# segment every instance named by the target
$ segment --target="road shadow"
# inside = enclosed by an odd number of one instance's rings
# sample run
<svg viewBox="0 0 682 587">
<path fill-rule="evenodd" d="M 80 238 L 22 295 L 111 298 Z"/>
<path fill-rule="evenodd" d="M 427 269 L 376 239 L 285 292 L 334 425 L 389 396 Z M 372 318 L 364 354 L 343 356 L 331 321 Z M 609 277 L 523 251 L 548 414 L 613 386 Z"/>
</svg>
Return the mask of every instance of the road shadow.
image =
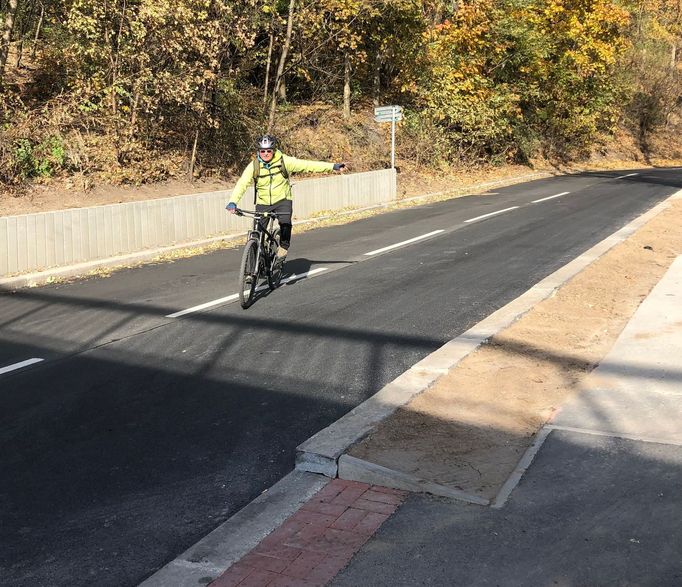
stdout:
<svg viewBox="0 0 682 587">
<path fill-rule="evenodd" d="M 97 585 L 133 585 L 214 528 L 293 468 L 295 447 L 375 393 L 400 371 L 446 342 L 437 337 L 238 313 L 195 313 L 169 323 L 166 307 L 69 297 L 55 292 L 26 290 L 13 295 L 15 301 L 42 307 L 47 303 L 85 310 L 82 327 L 99 336 L 103 333 L 93 315 L 107 309 L 105 332 L 145 315 L 155 319 L 145 330 L 92 350 L 90 338 L 70 356 L 2 376 L 0 400 L 0 538 L 7 547 L 0 556 L 0 571 L 12 584 Z M 64 331 L 50 331 L 45 326 L 32 344 L 19 342 L 10 327 L 0 331 L 0 344 L 26 356 L 45 356 L 57 349 Z M 588 371 L 594 366 L 569 353 L 560 354 L 535 345 L 503 342 L 504 351 Z M 651 377 L 657 368 L 626 368 L 629 376 Z M 20 316 L 28 311 L 19 304 L 12 312 Z M 512 434 L 505 442 L 529 442 Z M 667 375 L 682 381 L 681 370 Z"/>
</svg>

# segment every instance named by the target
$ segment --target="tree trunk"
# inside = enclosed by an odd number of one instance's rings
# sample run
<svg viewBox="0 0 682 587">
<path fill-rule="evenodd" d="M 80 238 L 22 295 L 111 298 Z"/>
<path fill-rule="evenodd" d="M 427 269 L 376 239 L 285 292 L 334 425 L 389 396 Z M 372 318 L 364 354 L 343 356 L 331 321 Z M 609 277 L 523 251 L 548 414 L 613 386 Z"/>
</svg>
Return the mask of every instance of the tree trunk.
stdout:
<svg viewBox="0 0 682 587">
<path fill-rule="evenodd" d="M 381 91 L 381 71 L 383 58 L 381 52 L 382 51 L 377 51 L 374 62 L 373 75 L 373 103 L 375 107 L 379 106 L 380 95 Z"/>
<path fill-rule="evenodd" d="M 194 168 L 196 160 L 197 147 L 200 131 L 197 127 L 195 134 L 191 156 L 189 168 L 189 174 L 188 179 L 191 184 L 194 179 Z"/>
<path fill-rule="evenodd" d="M 135 135 L 137 120 L 139 103 L 140 95 L 140 88 L 136 85 L 134 93 L 134 97 L 132 106 L 131 111 L 131 116 L 129 130 L 129 136 L 131 137 Z"/>
<path fill-rule="evenodd" d="M 284 102 L 287 98 L 287 96 L 286 75 L 282 75 L 279 86 L 278 95 L 280 100 Z"/>
<path fill-rule="evenodd" d="M 0 86 L 3 81 L 5 68 L 9 52 L 9 48 L 13 31 L 15 18 L 18 7 L 18 0 L 8 0 L 7 13 L 2 27 L 0 41 Z"/>
<path fill-rule="evenodd" d="M 270 35 L 266 67 L 265 75 L 264 92 L 263 100 L 264 108 L 267 103 L 269 92 L 269 84 L 270 72 L 272 60 L 272 56 L 274 44 L 275 30 L 274 24 L 275 22 L 275 12 L 273 7 L 273 16 L 271 22 L 270 31 Z"/>
<path fill-rule="evenodd" d="M 344 60 L 344 78 L 343 101 L 343 116 L 345 120 L 349 120 L 351 117 L 351 69 L 350 56 L 346 53 Z"/>
<path fill-rule="evenodd" d="M 677 45 L 680 37 L 680 26 L 682 19 L 682 0 L 678 0 L 677 5 L 677 9 L 675 19 L 674 26 L 676 30 L 677 34 L 673 35 L 671 51 L 671 69 L 677 69 L 678 53 L 678 49 Z"/>
<path fill-rule="evenodd" d="M 122 10 L 116 37 L 114 53 L 112 59 L 111 88 L 111 100 L 112 114 L 115 118 L 118 113 L 117 86 L 118 78 L 121 41 L 123 34 L 123 30 L 127 9 L 127 0 L 123 0 Z"/>
<path fill-rule="evenodd" d="M 193 183 L 194 177 L 194 170 L 196 161 L 196 157 L 198 145 L 198 141 L 200 134 L 201 124 L 201 120 L 197 120 L 197 125 L 195 134 L 194 138 L 192 152 L 189 167 L 189 181 Z M 209 89 L 205 81 L 202 91 L 202 96 L 201 103 L 204 104 L 206 100 L 207 90 Z"/>
<path fill-rule="evenodd" d="M 677 61 L 677 50 L 676 39 L 673 39 L 672 43 L 671 44 L 671 53 L 670 68 L 672 69 L 676 69 Z"/>
<path fill-rule="evenodd" d="M 16 52 L 16 58 L 15 65 L 16 69 L 19 69 L 23 55 L 23 49 L 24 41 L 22 38 L 17 45 Z"/>
<path fill-rule="evenodd" d="M 295 8 L 295 0 L 290 0 L 286 36 L 276 75 L 272 96 L 267 132 L 270 133 L 273 127 L 277 102 L 277 97 L 284 70 L 284 66 L 290 45 L 292 33 L 294 8 Z"/>
<path fill-rule="evenodd" d="M 36 28 L 31 55 L 31 60 L 35 59 L 37 44 L 41 30 L 43 22 L 44 16 L 44 5 L 42 2 L 40 3 L 41 9 L 39 19 Z"/>
</svg>

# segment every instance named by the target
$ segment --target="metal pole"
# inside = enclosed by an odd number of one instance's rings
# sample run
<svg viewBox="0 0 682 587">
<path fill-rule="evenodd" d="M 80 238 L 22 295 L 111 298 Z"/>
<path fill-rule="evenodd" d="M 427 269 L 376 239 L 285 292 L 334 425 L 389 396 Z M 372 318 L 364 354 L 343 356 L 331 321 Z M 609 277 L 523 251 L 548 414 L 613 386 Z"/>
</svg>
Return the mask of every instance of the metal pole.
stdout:
<svg viewBox="0 0 682 587">
<path fill-rule="evenodd" d="M 391 167 L 395 169 L 395 118 L 396 116 L 395 107 L 392 107 L 391 131 Z"/>
</svg>

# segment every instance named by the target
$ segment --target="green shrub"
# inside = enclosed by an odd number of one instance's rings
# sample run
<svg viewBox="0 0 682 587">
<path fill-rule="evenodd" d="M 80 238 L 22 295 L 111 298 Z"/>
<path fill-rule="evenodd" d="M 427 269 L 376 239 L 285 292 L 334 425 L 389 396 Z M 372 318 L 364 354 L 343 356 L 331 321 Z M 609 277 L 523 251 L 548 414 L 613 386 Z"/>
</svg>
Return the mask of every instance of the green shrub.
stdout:
<svg viewBox="0 0 682 587">
<path fill-rule="evenodd" d="M 16 141 L 13 154 L 15 174 L 22 180 L 33 178 L 49 178 L 65 168 L 67 159 L 65 146 L 62 138 L 58 136 L 51 136 L 34 145 L 29 139 L 23 138 Z"/>
</svg>

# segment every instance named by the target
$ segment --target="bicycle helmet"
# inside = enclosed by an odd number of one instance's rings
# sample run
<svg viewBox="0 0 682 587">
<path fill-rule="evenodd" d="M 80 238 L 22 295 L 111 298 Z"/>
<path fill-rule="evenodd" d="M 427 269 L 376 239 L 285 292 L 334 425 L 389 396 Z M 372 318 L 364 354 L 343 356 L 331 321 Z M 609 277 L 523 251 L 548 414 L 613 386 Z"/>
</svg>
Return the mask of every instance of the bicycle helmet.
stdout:
<svg viewBox="0 0 682 587">
<path fill-rule="evenodd" d="M 256 142 L 256 150 L 265 149 L 270 149 L 274 150 L 277 146 L 277 140 L 274 136 L 266 134 L 258 138 Z"/>
</svg>

